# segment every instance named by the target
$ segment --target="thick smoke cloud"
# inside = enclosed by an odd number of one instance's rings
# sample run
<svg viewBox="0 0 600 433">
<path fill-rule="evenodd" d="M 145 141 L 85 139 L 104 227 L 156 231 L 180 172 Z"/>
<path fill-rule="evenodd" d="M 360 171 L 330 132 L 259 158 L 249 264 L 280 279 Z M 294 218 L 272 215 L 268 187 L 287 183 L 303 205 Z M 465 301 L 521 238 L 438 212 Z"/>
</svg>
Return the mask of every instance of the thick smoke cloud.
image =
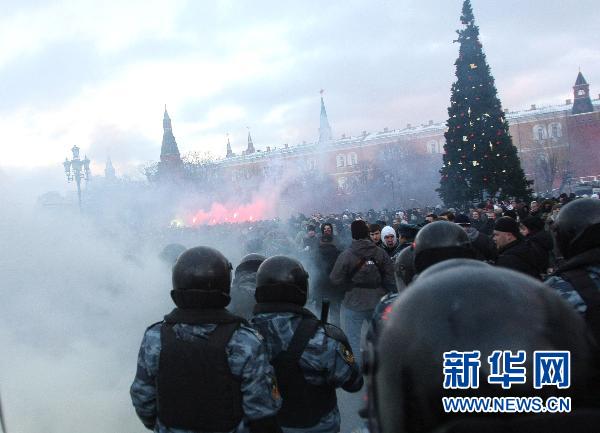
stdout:
<svg viewBox="0 0 600 433">
<path fill-rule="evenodd" d="M 169 273 L 150 244 L 128 245 L 117 236 L 106 237 L 87 217 L 78 215 L 75 208 L 64 211 L 49 211 L 20 204 L 3 189 L 0 196 L 5 206 L 0 216 L 0 276 L 2 280 L 2 301 L 0 308 L 3 325 L 0 329 L 0 383 L 5 414 L 9 430 L 19 432 L 72 432 L 143 431 L 135 417 L 128 398 L 128 387 L 134 375 L 136 354 L 144 327 L 160 318 L 169 308 Z M 131 254 L 132 247 L 136 247 L 135 255 Z"/>
<path fill-rule="evenodd" d="M 236 266 L 245 253 L 253 252 L 252 239 L 258 236 L 268 254 L 292 254 L 301 260 L 311 275 L 316 274 L 311 261 L 294 243 L 305 233 L 301 225 L 290 226 L 286 219 L 295 212 L 341 212 L 343 203 L 354 210 L 365 210 L 367 203 L 360 200 L 339 202 L 332 179 L 322 167 L 286 169 L 277 159 L 270 159 L 262 175 L 228 183 L 210 176 L 189 181 L 156 183 L 118 179 L 109 180 L 97 175 L 84 189 L 82 214 L 78 211 L 74 185 L 68 185 L 69 192 L 58 202 L 37 200 L 39 195 L 48 191 L 65 189 L 64 173 L 59 163 L 47 169 L 27 172 L 0 171 L 0 202 L 4 205 L 0 217 L 0 277 L 2 285 L 0 312 L 5 324 L 0 329 L 0 390 L 9 430 L 26 433 L 41 432 L 144 432 L 133 411 L 128 391 L 135 373 L 137 353 L 145 327 L 161 319 L 173 306 L 170 299 L 170 269 L 158 256 L 167 244 L 176 242 L 188 247 L 207 245 L 217 248 Z M 243 225 L 193 226 L 193 217 L 204 216 L 198 224 L 212 223 L 206 214 L 219 212 L 230 219 L 236 211 L 245 212 Z M 375 209 L 389 193 L 384 186 L 380 195 L 372 194 Z M 431 192 L 434 186 L 411 183 Z M 173 220 L 183 220 L 183 227 L 173 227 Z M 253 222 L 264 218 L 270 222 Z"/>
<path fill-rule="evenodd" d="M 0 172 L 0 201 L 4 205 L 0 217 L 0 276 L 2 284 L 0 311 L 4 324 L 0 329 L 0 392 L 9 431 L 26 433 L 43 432 L 143 432 L 144 428 L 134 414 L 128 392 L 135 373 L 137 353 L 145 327 L 161 319 L 173 306 L 170 299 L 170 268 L 158 258 L 162 249 L 167 243 L 178 242 L 186 246 L 209 245 L 220 249 L 236 266 L 244 252 L 239 229 L 191 230 L 169 228 L 169 221 L 181 209 L 192 210 L 209 203 L 201 194 L 131 182 L 122 182 L 112 186 L 98 177 L 85 193 L 83 214 L 69 197 L 60 206 L 40 206 L 35 199 L 45 185 L 50 188 L 65 182 L 58 164 L 55 173 L 28 173 L 27 177 Z M 277 197 L 272 197 L 271 205 L 277 203 Z"/>
</svg>

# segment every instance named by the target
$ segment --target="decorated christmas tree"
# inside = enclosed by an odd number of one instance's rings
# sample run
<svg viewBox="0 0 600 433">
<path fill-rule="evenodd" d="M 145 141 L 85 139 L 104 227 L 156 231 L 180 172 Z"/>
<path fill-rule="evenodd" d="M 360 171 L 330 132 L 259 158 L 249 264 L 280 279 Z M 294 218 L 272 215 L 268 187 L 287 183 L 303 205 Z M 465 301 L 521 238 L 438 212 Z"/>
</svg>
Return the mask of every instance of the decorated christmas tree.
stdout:
<svg viewBox="0 0 600 433">
<path fill-rule="evenodd" d="M 464 27 L 457 31 L 460 45 L 459 56 L 455 63 L 457 80 L 452 85 L 445 146 L 439 193 L 446 205 L 460 207 L 470 202 L 488 197 L 527 199 L 530 195 L 529 183 L 525 178 L 516 149 L 509 134 L 509 126 L 499 100 L 493 78 L 479 39 L 479 29 L 474 23 L 474 18 L 470 0 L 464 0 L 461 21 Z"/>
</svg>

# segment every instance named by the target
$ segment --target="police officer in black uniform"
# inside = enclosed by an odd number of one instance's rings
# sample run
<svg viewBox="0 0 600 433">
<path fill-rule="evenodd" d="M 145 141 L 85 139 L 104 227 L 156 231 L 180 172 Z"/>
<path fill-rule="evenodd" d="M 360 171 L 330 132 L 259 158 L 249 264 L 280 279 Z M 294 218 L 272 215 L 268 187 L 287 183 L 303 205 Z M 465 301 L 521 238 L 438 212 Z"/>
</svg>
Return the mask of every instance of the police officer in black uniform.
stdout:
<svg viewBox="0 0 600 433">
<path fill-rule="evenodd" d="M 600 419 L 597 413 L 578 410 L 589 405 L 594 388 L 588 383 L 593 374 L 592 356 L 594 345 L 581 318 L 558 296 L 536 280 L 511 270 L 466 264 L 447 268 L 418 279 L 392 304 L 387 322 L 377 342 L 367 348 L 366 365 L 370 426 L 370 433 L 437 432 L 568 432 L 593 431 Z M 575 413 L 570 415 L 528 415 L 519 413 L 507 414 L 448 413 L 443 410 L 442 398 L 450 396 L 479 396 L 484 397 L 507 396 L 538 396 L 544 399 L 550 396 L 570 396 Z M 533 385 L 533 354 L 535 350 L 554 351 L 570 351 L 570 389 L 558 389 L 554 386 L 544 386 L 536 390 Z M 444 353 L 480 350 L 481 368 L 477 369 L 478 389 L 444 389 Z M 491 373 L 486 361 L 494 350 L 525 350 L 526 383 L 512 383 L 511 389 L 504 390 L 501 385 L 488 383 L 486 374 Z"/>
<path fill-rule="evenodd" d="M 600 200 L 587 198 L 580 198 L 569 203 L 561 209 L 553 228 L 557 246 L 566 261 L 544 282 L 554 289 L 584 317 L 598 341 L 600 341 Z"/>
<path fill-rule="evenodd" d="M 362 386 L 363 380 L 347 339 L 342 330 L 332 325 L 322 322 L 304 307 L 307 300 L 308 290 L 308 275 L 299 261 L 285 256 L 273 256 L 263 262 L 257 272 L 256 305 L 251 323 L 264 337 L 271 362 L 275 369 L 284 404 L 277 417 L 284 431 L 325 432 L 338 432 L 340 428 L 340 415 L 337 405 L 336 388 L 340 387 L 349 392 L 357 392 Z"/>
<path fill-rule="evenodd" d="M 468 236 L 462 228 L 456 224 L 444 220 L 430 223 L 423 227 L 418 233 L 415 239 L 414 256 L 415 254 L 414 263 L 416 273 L 419 274 L 432 265 L 451 258 L 475 258 L 475 254 Z"/>
</svg>

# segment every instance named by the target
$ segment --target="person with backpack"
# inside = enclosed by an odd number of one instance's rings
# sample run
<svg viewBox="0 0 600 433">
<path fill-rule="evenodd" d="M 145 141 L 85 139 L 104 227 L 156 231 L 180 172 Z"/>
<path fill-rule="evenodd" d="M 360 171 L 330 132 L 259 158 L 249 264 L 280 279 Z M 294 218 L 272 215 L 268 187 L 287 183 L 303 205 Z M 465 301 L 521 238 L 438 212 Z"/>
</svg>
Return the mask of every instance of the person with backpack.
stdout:
<svg viewBox="0 0 600 433">
<path fill-rule="evenodd" d="M 393 263 L 387 253 L 372 242 L 369 237 L 369 228 L 363 220 L 356 220 L 351 223 L 352 242 L 349 248 L 342 252 L 338 258 L 330 274 L 330 281 L 337 286 L 345 286 L 346 290 L 341 307 L 341 315 L 343 327 L 355 352 L 355 356 L 360 362 L 361 332 L 364 322 L 370 322 L 375 307 L 383 295 L 389 292 L 395 291 L 395 283 Z"/>
</svg>

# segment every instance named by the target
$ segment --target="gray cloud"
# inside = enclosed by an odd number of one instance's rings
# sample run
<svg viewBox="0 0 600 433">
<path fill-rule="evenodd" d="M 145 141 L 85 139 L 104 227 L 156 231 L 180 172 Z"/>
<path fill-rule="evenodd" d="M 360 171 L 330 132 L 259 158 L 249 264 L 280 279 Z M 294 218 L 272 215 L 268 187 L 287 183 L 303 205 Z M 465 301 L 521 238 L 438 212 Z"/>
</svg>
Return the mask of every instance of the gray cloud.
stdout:
<svg viewBox="0 0 600 433">
<path fill-rule="evenodd" d="M 105 68 L 110 69 L 94 52 L 92 44 L 84 41 L 64 41 L 47 46 L 42 52 L 35 55 L 24 55 L 0 70 L 0 91 L 3 96 L 0 100 L 0 110 L 7 112 L 26 106 L 47 109 L 61 105 L 66 101 L 80 93 L 85 85 L 90 85 L 106 78 Z"/>
<path fill-rule="evenodd" d="M 378 3 L 366 7 L 360 2 L 346 2 L 342 5 L 327 5 L 317 9 L 316 4 L 297 5 L 290 10 L 276 6 L 252 15 L 244 23 L 287 23 L 292 63 L 290 68 L 276 77 L 260 78 L 229 89 L 209 100 L 187 104 L 183 111 L 185 120 L 200 119 L 216 104 L 225 102 L 242 104 L 250 115 L 246 121 L 263 133 L 263 147 L 283 141 L 275 135 L 279 131 L 256 123 L 276 105 L 313 98 L 315 104 L 298 106 L 312 111 L 287 113 L 286 120 L 300 131 L 298 139 L 314 139 L 318 125 L 318 88 L 327 88 L 326 101 L 335 132 L 357 133 L 361 130 L 387 127 L 402 127 L 407 123 L 445 120 L 458 45 L 452 43 L 458 29 L 461 2 L 440 2 L 434 5 L 407 1 L 399 3 Z M 475 2 L 474 7 L 488 59 L 505 105 L 513 109 L 528 107 L 532 103 L 548 102 L 562 103 L 561 95 L 568 94 L 579 65 L 564 63 L 584 47 L 594 47 L 590 42 L 598 37 L 584 30 L 586 25 L 592 28 L 598 12 L 587 15 L 582 12 L 591 8 L 593 1 L 575 5 L 558 2 L 528 2 L 524 4 L 514 1 L 501 8 L 489 2 Z M 250 14 L 248 9 L 240 8 L 232 13 L 231 23 Z M 520 89 L 519 82 L 534 76 L 535 85 Z M 598 65 L 597 60 L 588 70 L 589 81 L 598 75 L 594 67 Z M 563 17 L 582 14 L 582 20 L 573 19 L 566 22 Z"/>
<path fill-rule="evenodd" d="M 212 110 L 223 105 L 242 106 L 247 118 L 226 120 L 202 133 L 223 136 L 230 131 L 239 150 L 245 145 L 245 126 L 251 126 L 258 147 L 315 139 L 318 126 L 318 90 L 324 87 L 327 107 L 335 134 L 356 134 L 368 130 L 445 120 L 458 45 L 451 42 L 456 37 L 462 1 L 419 2 L 414 0 L 376 2 L 368 5 L 358 0 L 326 3 L 311 0 L 292 4 L 273 1 L 245 3 L 223 2 L 190 2 L 175 16 L 171 32 L 146 34 L 116 50 L 96 51 L 93 41 L 62 40 L 46 47 L 41 53 L 20 57 L 0 70 L 1 110 L 7 112 L 21 107 L 52 108 L 78 95 L 84 89 L 108 82 L 118 73 L 139 62 L 160 62 L 177 65 L 180 60 L 222 62 L 243 51 L 251 57 L 255 53 L 264 62 L 279 65 L 259 76 L 249 74 L 236 82 L 223 84 L 222 92 L 206 98 L 184 100 L 173 114 L 175 133 L 184 150 L 202 150 L 193 138 L 178 134 L 177 122 L 204 124 Z M 534 0 L 526 2 L 509 0 L 500 6 L 495 2 L 473 1 L 476 23 L 480 26 L 485 50 L 504 105 L 512 109 L 526 108 L 533 103 L 560 103 L 569 95 L 579 65 L 593 88 L 600 82 L 599 35 L 594 30 L 600 16 L 595 0 L 572 2 Z M 114 147 L 115 158 L 158 159 L 159 133 L 151 144 L 143 141 L 123 120 L 123 124 L 108 128 L 99 124 L 90 148 L 103 154 L 105 148 Z M 264 119 L 274 108 L 289 106 L 278 122 L 267 123 Z M 262 32 L 266 34 L 259 46 L 252 45 L 253 38 Z M 15 13 L 35 9 L 37 2 L 33 2 Z M 211 85 L 203 82 L 188 82 L 188 87 Z M 270 45 L 281 48 L 265 54 Z M 214 143 L 216 149 L 224 148 L 224 143 Z M 169 74 L 161 78 L 168 84 Z"/>
</svg>

